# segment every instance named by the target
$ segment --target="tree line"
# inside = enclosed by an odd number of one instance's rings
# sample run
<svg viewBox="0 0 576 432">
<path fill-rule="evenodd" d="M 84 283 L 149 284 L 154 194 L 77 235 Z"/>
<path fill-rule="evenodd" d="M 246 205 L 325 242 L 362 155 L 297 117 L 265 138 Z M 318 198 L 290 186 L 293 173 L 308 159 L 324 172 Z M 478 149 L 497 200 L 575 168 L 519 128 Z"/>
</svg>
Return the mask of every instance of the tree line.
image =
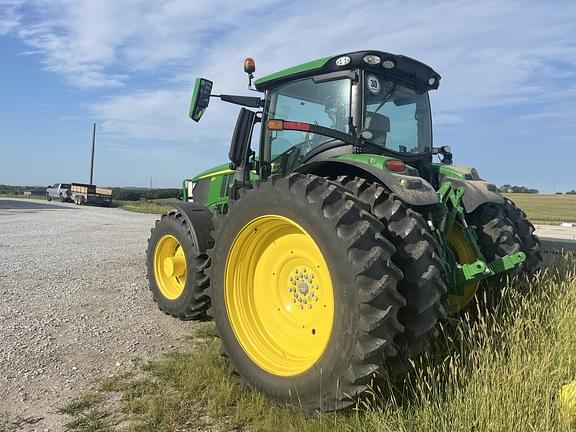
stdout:
<svg viewBox="0 0 576 432">
<path fill-rule="evenodd" d="M 538 194 L 540 190 L 536 189 L 530 188 L 523 186 L 518 186 L 506 184 L 498 188 L 499 192 L 504 193 L 519 193 Z"/>
<path fill-rule="evenodd" d="M 159 199 L 177 198 L 181 195 L 181 190 L 176 188 L 159 188 L 155 189 L 141 188 L 109 188 L 113 190 L 112 198 L 118 200 L 133 201 Z M 25 191 L 30 192 L 34 195 L 40 195 L 42 196 L 46 194 L 46 186 L 20 186 L 4 185 L 0 184 L 0 195 L 23 195 Z"/>
</svg>

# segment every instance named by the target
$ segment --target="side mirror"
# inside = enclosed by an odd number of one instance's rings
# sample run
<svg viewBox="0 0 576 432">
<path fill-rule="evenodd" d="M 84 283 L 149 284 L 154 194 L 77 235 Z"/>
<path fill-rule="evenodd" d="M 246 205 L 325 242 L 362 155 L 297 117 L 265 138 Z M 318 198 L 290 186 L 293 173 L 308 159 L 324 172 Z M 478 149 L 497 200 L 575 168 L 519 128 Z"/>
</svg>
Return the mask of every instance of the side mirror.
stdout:
<svg viewBox="0 0 576 432">
<path fill-rule="evenodd" d="M 197 122 L 200 120 L 209 104 L 213 83 L 207 79 L 201 78 L 197 78 L 195 82 L 191 102 L 189 114 L 189 117 L 193 120 Z"/>
</svg>

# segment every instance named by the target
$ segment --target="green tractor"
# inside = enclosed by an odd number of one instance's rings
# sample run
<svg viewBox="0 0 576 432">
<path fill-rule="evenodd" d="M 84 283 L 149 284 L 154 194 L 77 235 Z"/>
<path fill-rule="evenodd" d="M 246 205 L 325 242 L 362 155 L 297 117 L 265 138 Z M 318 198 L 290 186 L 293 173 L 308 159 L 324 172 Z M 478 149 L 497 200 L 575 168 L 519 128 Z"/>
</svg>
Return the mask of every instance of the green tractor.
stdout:
<svg viewBox="0 0 576 432">
<path fill-rule="evenodd" d="M 230 147 L 229 162 L 183 182 L 183 201 L 157 222 L 150 237 L 147 257 L 148 277 L 153 296 L 161 311 L 183 320 L 213 318 L 224 356 L 243 383 L 268 395 L 271 399 L 312 411 L 330 411 L 350 406 L 367 390 L 375 376 L 397 376 L 408 368 L 409 361 L 425 351 L 437 333 L 438 322 L 467 308 L 485 279 L 502 284 L 504 274 L 532 274 L 541 264 L 540 246 L 524 213 L 498 192 L 495 186 L 481 179 L 476 169 L 453 165 L 450 147 L 433 147 L 429 91 L 439 88 L 440 75 L 428 66 L 408 57 L 377 51 L 361 51 L 318 59 L 257 79 L 252 87 L 254 60 L 244 61 L 250 89 L 260 92 L 259 96 L 212 95 L 212 82 L 200 78 L 195 81 L 189 117 L 199 122 L 213 97 L 241 106 Z M 257 124 L 259 137 L 252 139 Z"/>
</svg>

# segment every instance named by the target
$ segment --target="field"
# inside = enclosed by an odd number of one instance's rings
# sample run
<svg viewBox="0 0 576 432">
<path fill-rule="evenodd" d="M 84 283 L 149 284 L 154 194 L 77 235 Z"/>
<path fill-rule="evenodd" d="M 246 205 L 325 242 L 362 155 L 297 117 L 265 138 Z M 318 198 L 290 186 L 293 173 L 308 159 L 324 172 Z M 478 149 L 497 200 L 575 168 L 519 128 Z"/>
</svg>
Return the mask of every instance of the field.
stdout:
<svg viewBox="0 0 576 432">
<path fill-rule="evenodd" d="M 143 362 L 135 372 L 104 378 L 95 392 L 87 393 L 62 410 L 71 416 L 70 429 L 81 431 L 112 430 L 155 431 L 205 430 L 298 431 L 483 431 L 570 431 L 576 424 L 560 414 L 558 396 L 560 388 L 576 378 L 576 262 L 567 260 L 561 267 L 547 270 L 527 287 L 517 283 L 506 288 L 502 299 L 493 305 L 490 313 L 484 309 L 473 319 L 466 315 L 461 321 L 444 322 L 436 347 L 415 366 L 415 371 L 404 381 L 394 385 L 375 381 L 372 394 L 353 409 L 343 413 L 320 415 L 306 419 L 298 409 L 275 406 L 260 395 L 240 386 L 237 377 L 228 375 L 226 361 L 218 355 L 218 341 L 210 336 L 213 324 L 203 323 L 186 350 L 171 353 L 158 360 Z"/>
<path fill-rule="evenodd" d="M 164 204 L 167 202 L 176 201 L 176 199 L 158 199 L 156 200 L 145 200 L 133 201 L 117 200 L 113 200 L 112 206 L 126 210 L 131 211 L 142 213 L 157 214 L 163 214 L 171 210 L 172 208 Z"/>
<path fill-rule="evenodd" d="M 505 195 L 517 204 L 517 205 L 525 211 L 533 223 L 556 225 L 562 222 L 576 222 L 576 195 L 552 195 L 530 194 L 507 194 Z"/>
<path fill-rule="evenodd" d="M 504 194 L 525 211 L 533 223 L 544 224 L 557 225 L 562 222 L 576 222 L 576 195 L 554 195 L 532 194 Z M 175 199 L 160 199 L 132 201 L 120 200 L 113 200 L 113 206 L 127 210 L 145 213 L 160 214 L 164 213 L 171 208 L 163 204 L 167 201 L 172 201 Z M 0 197 L 22 198 L 22 195 L 14 195 L 0 194 Z M 41 195 L 32 195 L 32 199 L 46 199 Z"/>
</svg>

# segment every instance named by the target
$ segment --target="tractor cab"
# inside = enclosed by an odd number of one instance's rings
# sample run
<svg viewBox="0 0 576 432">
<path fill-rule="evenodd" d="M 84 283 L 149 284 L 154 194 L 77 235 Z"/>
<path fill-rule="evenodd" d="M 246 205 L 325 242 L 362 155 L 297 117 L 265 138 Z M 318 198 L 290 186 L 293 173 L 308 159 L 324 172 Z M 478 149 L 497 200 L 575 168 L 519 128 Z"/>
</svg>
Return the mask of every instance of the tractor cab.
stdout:
<svg viewBox="0 0 576 432">
<path fill-rule="evenodd" d="M 398 164 L 406 172 L 429 178 L 433 152 L 441 151 L 432 147 L 431 113 L 428 92 L 437 88 L 441 76 L 425 64 L 407 57 L 378 51 L 363 51 L 324 58 L 283 70 L 256 80 L 254 90 L 264 93 L 261 98 L 211 94 L 212 83 L 203 79 L 197 79 L 190 115 L 197 122 L 207 106 L 210 97 L 219 97 L 223 100 L 249 107 L 262 108 L 258 113 L 241 109 L 230 152 L 233 170 L 247 164 L 264 178 L 273 173 L 285 175 L 305 165 L 349 154 L 373 154 L 404 162 L 408 167 Z M 258 122 L 262 122 L 259 151 L 249 149 L 253 125 Z M 252 59 L 246 59 L 245 69 L 249 74 L 251 84 L 255 68 Z M 202 96 L 201 88 L 207 90 Z"/>
</svg>

